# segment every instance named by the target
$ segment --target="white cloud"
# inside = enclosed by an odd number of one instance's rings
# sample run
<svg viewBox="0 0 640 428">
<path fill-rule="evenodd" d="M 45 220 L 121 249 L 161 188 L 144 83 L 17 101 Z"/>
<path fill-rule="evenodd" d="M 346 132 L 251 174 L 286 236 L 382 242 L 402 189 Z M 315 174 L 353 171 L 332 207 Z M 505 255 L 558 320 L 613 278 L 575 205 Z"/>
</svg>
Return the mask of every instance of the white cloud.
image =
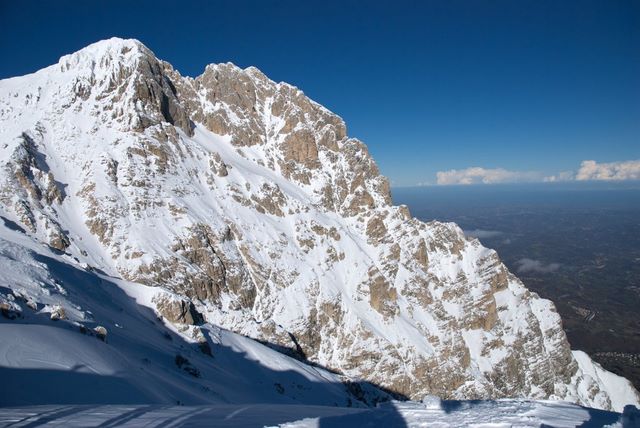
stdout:
<svg viewBox="0 0 640 428">
<path fill-rule="evenodd" d="M 544 182 L 575 181 L 612 181 L 635 180 L 640 180 L 640 160 L 633 160 L 605 163 L 601 163 L 591 160 L 586 160 L 581 163 L 578 172 L 570 171 L 561 172 L 556 175 L 549 176 L 544 178 Z"/>
<path fill-rule="evenodd" d="M 573 171 L 562 171 L 556 175 L 544 177 L 543 181 L 546 182 L 552 182 L 571 181 L 575 179 L 575 172 Z"/>
<path fill-rule="evenodd" d="M 437 185 L 458 185 L 481 184 L 511 183 L 516 182 L 524 182 L 541 181 L 543 177 L 540 173 L 527 171 L 511 171 L 501 168 L 488 169 L 480 167 L 473 167 L 459 170 L 441 171 L 437 172 Z"/>
<path fill-rule="evenodd" d="M 469 167 L 465 169 L 442 171 L 437 172 L 437 185 L 458 185 L 533 182 L 542 182 L 591 181 L 607 181 L 640 180 L 640 160 L 634 160 L 604 163 L 599 163 L 593 160 L 586 160 L 581 162 L 580 168 L 576 171 L 563 171 L 551 176 L 543 176 L 540 172 L 530 171 L 515 171 L 498 168 Z M 428 183 L 419 183 L 423 185 Z"/>
<path fill-rule="evenodd" d="M 577 173 L 575 179 L 579 181 L 590 180 L 640 180 L 640 160 L 634 160 L 617 162 L 603 163 L 598 163 L 592 160 L 586 160 L 581 163 L 580 168 Z"/>
<path fill-rule="evenodd" d="M 558 263 L 553 263 L 545 264 L 541 261 L 527 258 L 522 258 L 515 263 L 518 265 L 516 269 L 518 273 L 525 273 L 529 272 L 542 273 L 549 273 L 557 271 L 561 265 Z"/>
</svg>

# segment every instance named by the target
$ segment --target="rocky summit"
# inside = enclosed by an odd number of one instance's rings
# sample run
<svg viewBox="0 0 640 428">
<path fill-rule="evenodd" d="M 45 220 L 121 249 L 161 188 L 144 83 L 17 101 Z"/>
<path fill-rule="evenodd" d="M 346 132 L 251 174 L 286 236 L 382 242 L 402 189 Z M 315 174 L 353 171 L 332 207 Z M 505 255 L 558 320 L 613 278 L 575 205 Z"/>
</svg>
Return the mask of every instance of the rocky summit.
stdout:
<svg viewBox="0 0 640 428">
<path fill-rule="evenodd" d="M 412 217 L 405 206 L 392 206 L 389 184 L 361 141 L 348 136 L 344 121 L 291 85 L 270 80 L 256 68 L 241 69 L 230 63 L 207 66 L 202 76 L 186 78 L 136 40 L 109 39 L 87 47 L 34 74 L 0 81 L 0 209 L 2 216 L 34 240 L 47 245 L 83 268 L 154 288 L 151 304 L 161 317 L 195 340 L 202 340 L 201 323 L 206 322 L 259 341 L 296 358 L 352 379 L 364 379 L 398 396 L 417 399 L 430 394 L 446 399 L 528 398 L 565 400 L 592 407 L 621 411 L 625 404 L 639 404 L 639 396 L 627 380 L 605 371 L 582 352 L 571 351 L 554 304 L 531 292 L 502 264 L 496 252 L 465 236 L 455 223 L 422 222 Z M 73 313 L 75 308 L 60 306 L 59 313 Z"/>
</svg>

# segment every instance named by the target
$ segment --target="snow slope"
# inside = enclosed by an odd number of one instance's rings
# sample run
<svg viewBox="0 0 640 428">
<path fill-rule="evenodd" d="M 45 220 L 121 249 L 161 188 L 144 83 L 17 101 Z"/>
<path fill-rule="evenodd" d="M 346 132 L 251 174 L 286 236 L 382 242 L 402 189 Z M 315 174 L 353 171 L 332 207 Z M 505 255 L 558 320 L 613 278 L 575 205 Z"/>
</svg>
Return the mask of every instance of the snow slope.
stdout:
<svg viewBox="0 0 640 428">
<path fill-rule="evenodd" d="M 39 426 L 52 426 L 85 427 L 110 426 L 135 427 L 139 426 L 244 427 L 278 426 L 292 428 L 376 426 L 397 427 L 513 427 L 533 427 L 550 426 L 560 428 L 581 426 L 631 428 L 640 426 L 640 414 L 630 409 L 623 415 L 616 413 L 585 408 L 562 402 L 537 402 L 500 400 L 468 402 L 449 401 L 436 408 L 417 402 L 395 402 L 372 409 L 354 409 L 335 407 L 292 405 L 222 405 L 200 406 L 143 406 L 137 405 L 121 406 L 45 406 L 3 409 L 0 413 L 0 426 L 25 427 L 35 423 Z"/>
<path fill-rule="evenodd" d="M 210 65 L 197 79 L 184 77 L 136 40 L 111 39 L 93 44 L 34 74 L 0 81 L 0 213 L 16 231 L 5 245 L 7 270 L 21 273 L 7 276 L 3 287 L 19 292 L 23 288 L 39 313 L 63 310 L 70 323 L 111 322 L 106 329 L 128 349 L 139 349 L 138 360 L 159 345 L 150 342 L 146 348 L 136 342 L 143 329 L 128 330 L 115 314 L 131 318 L 140 308 L 123 305 L 103 310 L 95 304 L 123 290 L 142 304 L 156 309 L 171 329 L 200 350 L 220 342 L 254 360 L 267 351 L 229 332 L 257 339 L 276 349 L 355 379 L 363 378 L 402 396 L 418 399 L 427 394 L 456 399 L 501 398 L 560 399 L 619 412 L 625 403 L 639 403 L 638 394 L 627 381 L 605 373 L 584 356 L 572 353 L 553 304 L 530 292 L 500 261 L 496 253 L 464 235 L 456 225 L 433 222 L 426 224 L 411 217 L 406 207 L 392 207 L 388 186 L 362 142 L 347 136 L 344 121 L 288 84 L 272 82 L 255 68 L 240 69 L 231 64 Z M 14 345 L 28 328 L 47 338 L 50 332 L 44 327 L 24 327 L 19 319 L 4 329 Z M 46 271 L 49 261 L 62 271 L 85 272 L 69 284 L 57 285 Z M 310 369 L 273 352 L 265 359 L 299 373 Z M 51 247 L 45 266 L 31 261 L 34 242 Z M 146 393 L 134 375 L 129 381 L 146 394 L 169 390 L 160 372 L 156 373 L 158 385 Z M 88 365 L 103 373 L 123 373 L 114 356 L 114 366 Z M 78 287 L 77 300 L 62 298 L 58 287 Z M 180 402 L 194 401 L 193 390 L 181 386 Z M 327 389 L 323 402 L 350 399 Z M 31 341 L 23 346 L 26 356 L 38 351 Z M 4 290 L 6 310 L 16 304 Z M 63 354 L 56 363 L 72 367 Z M 164 355 L 176 353 L 176 341 Z M 80 365 L 97 356 L 90 352 Z M 206 358 L 194 351 L 193 358 Z"/>
</svg>

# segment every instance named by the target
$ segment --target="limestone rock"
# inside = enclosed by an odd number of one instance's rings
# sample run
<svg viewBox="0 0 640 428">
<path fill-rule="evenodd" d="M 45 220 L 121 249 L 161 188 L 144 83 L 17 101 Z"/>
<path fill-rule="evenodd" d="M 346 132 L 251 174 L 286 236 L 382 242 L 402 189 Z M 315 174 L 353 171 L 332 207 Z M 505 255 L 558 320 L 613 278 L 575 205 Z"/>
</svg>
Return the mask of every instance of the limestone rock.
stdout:
<svg viewBox="0 0 640 428">
<path fill-rule="evenodd" d="M 153 301 L 156 306 L 157 311 L 166 319 L 170 322 L 176 324 L 183 324 L 194 325 L 202 323 L 202 316 L 197 311 L 193 303 L 177 297 L 164 294 L 159 294 L 154 297 Z"/>
<path fill-rule="evenodd" d="M 12 320 L 22 317 L 21 309 L 19 305 L 12 301 L 7 300 L 0 295 L 0 314 L 7 319 Z"/>
<path fill-rule="evenodd" d="M 67 318 L 66 315 L 64 308 L 58 305 L 59 306 L 54 306 L 51 310 L 50 315 L 50 319 L 54 321 L 63 320 Z"/>
<path fill-rule="evenodd" d="M 106 328 L 102 326 L 96 326 L 93 330 L 97 337 L 101 340 L 105 342 L 106 342 L 106 340 L 108 332 Z"/>
</svg>

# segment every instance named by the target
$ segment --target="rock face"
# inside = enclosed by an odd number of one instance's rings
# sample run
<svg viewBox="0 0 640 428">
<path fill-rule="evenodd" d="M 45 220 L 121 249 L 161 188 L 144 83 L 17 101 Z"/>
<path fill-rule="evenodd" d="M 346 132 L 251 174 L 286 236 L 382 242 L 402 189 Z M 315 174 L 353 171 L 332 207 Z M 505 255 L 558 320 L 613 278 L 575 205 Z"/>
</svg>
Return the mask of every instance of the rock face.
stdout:
<svg viewBox="0 0 640 428">
<path fill-rule="evenodd" d="M 600 408 L 623 408 L 605 380 L 587 375 L 572 353 L 553 304 L 528 291 L 501 263 L 496 253 L 467 238 L 455 224 L 417 221 L 402 207 L 392 206 L 388 181 L 379 172 L 363 143 L 347 136 L 345 122 L 289 84 L 273 82 L 255 68 L 241 69 L 231 64 L 210 65 L 197 79 L 184 77 L 135 40 L 110 39 L 64 57 L 56 64 L 32 75 L 0 81 L 0 205 L 5 217 L 23 226 L 27 233 L 95 268 L 145 284 L 165 287 L 183 298 L 155 301 L 158 311 L 173 324 L 198 324 L 197 313 L 209 322 L 268 343 L 351 377 L 361 377 L 412 399 L 431 394 L 444 398 L 492 398 L 507 397 L 560 398 Z M 636 394 L 628 384 L 627 398 Z"/>
<path fill-rule="evenodd" d="M 152 299 L 158 313 L 159 313 L 170 322 L 174 324 L 180 324 L 195 325 L 202 322 L 201 316 L 197 311 L 192 303 L 184 299 L 174 297 L 169 295 L 158 294 Z"/>
</svg>

